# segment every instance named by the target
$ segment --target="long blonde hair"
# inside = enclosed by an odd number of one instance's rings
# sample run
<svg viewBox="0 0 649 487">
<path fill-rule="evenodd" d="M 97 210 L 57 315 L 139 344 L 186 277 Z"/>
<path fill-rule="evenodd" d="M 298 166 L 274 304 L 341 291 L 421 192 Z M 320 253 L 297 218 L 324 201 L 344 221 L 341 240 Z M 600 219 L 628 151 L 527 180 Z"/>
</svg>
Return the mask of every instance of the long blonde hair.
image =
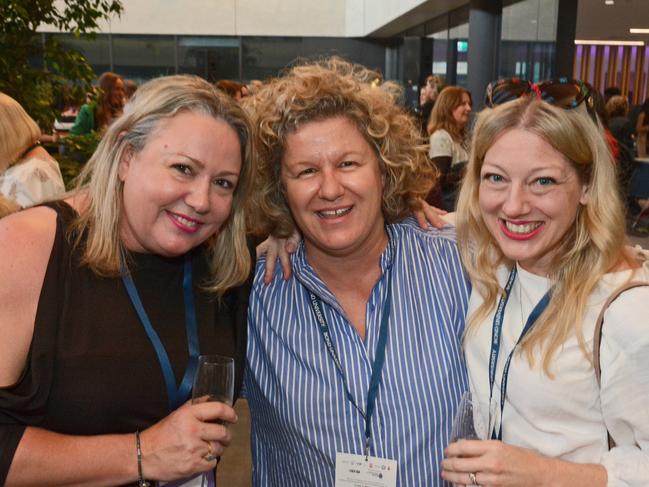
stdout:
<svg viewBox="0 0 649 487">
<path fill-rule="evenodd" d="M 17 162 L 27 149 L 39 140 L 41 132 L 36 122 L 30 117 L 19 103 L 8 95 L 0 92 L 0 173 L 4 172 L 8 167 Z"/>
<path fill-rule="evenodd" d="M 111 124 L 90 160 L 79 177 L 75 191 L 85 196 L 87 205 L 71 229 L 79 245 L 85 237 L 82 262 L 100 276 L 118 276 L 122 255 L 128 254 L 119 237 L 122 208 L 122 194 L 123 186 L 118 176 L 118 166 L 126 151 L 139 152 L 144 148 L 150 137 L 163 123 L 182 111 L 198 112 L 228 123 L 237 133 L 241 147 L 242 168 L 233 199 L 231 215 L 215 237 L 210 240 L 212 281 L 206 287 L 214 293 L 221 294 L 231 287 L 243 283 L 250 272 L 251 262 L 246 243 L 246 220 L 244 208 L 250 192 L 254 172 L 252 153 L 251 128 L 247 117 L 239 105 L 204 80 L 195 76 L 182 75 L 159 78 L 148 82 L 141 86 L 126 106 L 123 114 Z"/>
<path fill-rule="evenodd" d="M 588 186 L 588 203 L 578 208 L 576 220 L 564 238 L 550 277 L 555 283 L 550 304 L 520 345 L 520 352 L 525 353 L 532 367 L 535 352 L 541 351 L 543 371 L 551 377 L 550 367 L 553 356 L 574 332 L 580 347 L 588 359 L 592 356 L 586 347 L 582 322 L 587 301 L 603 275 L 611 270 L 624 257 L 625 234 L 623 205 L 614 188 L 615 168 L 600 125 L 595 123 L 581 108 L 570 110 L 555 107 L 531 97 L 525 97 L 481 112 L 475 127 L 471 152 L 465 178 L 459 196 L 456 219 L 459 247 L 474 287 L 484 298 L 483 302 L 468 319 L 466 333 L 471 334 L 494 308 L 503 290 L 496 277 L 496 268 L 502 264 L 510 268 L 515 264 L 506 258 L 485 224 L 479 208 L 480 172 L 486 153 L 501 134 L 515 128 L 526 130 L 540 137 L 561 153 L 576 171 L 581 181 Z"/>
</svg>

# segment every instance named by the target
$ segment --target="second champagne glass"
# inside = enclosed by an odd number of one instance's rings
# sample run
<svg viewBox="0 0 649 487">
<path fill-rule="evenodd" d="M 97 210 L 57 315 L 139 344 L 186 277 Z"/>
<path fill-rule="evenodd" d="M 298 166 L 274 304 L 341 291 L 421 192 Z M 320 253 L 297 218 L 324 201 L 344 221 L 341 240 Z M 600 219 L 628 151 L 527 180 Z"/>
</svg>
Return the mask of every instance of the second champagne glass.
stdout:
<svg viewBox="0 0 649 487">
<path fill-rule="evenodd" d="M 492 407 L 488 404 L 478 402 L 471 392 L 468 391 L 463 394 L 453 422 L 450 439 L 450 443 L 462 439 L 467 439 L 484 440 L 488 439 L 491 433 L 492 421 L 494 417 L 492 413 Z"/>
</svg>

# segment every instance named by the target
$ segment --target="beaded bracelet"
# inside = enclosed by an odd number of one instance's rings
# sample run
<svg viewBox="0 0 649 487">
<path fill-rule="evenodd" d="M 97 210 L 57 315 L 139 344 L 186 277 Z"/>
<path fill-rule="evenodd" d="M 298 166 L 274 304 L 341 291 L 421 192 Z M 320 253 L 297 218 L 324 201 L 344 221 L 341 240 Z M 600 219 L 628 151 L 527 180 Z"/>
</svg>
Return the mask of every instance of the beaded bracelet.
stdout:
<svg viewBox="0 0 649 487">
<path fill-rule="evenodd" d="M 137 456 L 138 476 L 138 487 L 150 487 L 150 483 L 144 479 L 142 469 L 142 455 L 140 439 L 140 433 L 136 430 L 135 434 L 136 452 Z"/>
</svg>

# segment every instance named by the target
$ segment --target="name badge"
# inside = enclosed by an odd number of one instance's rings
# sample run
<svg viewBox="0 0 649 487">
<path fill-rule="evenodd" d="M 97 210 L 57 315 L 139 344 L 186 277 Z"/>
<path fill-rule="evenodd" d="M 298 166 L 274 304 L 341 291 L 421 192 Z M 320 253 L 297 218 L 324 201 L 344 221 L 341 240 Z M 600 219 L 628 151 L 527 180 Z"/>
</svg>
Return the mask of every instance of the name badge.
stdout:
<svg viewBox="0 0 649 487">
<path fill-rule="evenodd" d="M 363 455 L 350 454 L 337 452 L 336 457 L 335 482 L 335 487 L 396 487 L 397 469 L 397 463 L 395 460 L 373 457 L 367 458 Z"/>
</svg>

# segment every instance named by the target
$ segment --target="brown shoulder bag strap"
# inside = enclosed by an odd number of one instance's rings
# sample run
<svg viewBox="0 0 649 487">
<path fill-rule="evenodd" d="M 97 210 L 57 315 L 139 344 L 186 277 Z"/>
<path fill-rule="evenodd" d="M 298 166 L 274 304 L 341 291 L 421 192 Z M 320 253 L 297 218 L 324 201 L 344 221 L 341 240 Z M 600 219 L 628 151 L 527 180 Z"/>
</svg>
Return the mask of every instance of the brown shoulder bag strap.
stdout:
<svg viewBox="0 0 649 487">
<path fill-rule="evenodd" d="M 636 287 L 645 286 L 649 286 L 649 283 L 638 281 L 631 281 L 616 289 L 609 297 L 604 304 L 596 321 L 593 343 L 593 361 L 597 383 L 601 387 L 601 374 L 600 353 L 600 349 L 602 337 L 602 330 L 604 315 L 612 302 L 620 296 L 623 292 Z M 607 430 L 609 450 L 615 446 L 615 442 Z"/>
</svg>

